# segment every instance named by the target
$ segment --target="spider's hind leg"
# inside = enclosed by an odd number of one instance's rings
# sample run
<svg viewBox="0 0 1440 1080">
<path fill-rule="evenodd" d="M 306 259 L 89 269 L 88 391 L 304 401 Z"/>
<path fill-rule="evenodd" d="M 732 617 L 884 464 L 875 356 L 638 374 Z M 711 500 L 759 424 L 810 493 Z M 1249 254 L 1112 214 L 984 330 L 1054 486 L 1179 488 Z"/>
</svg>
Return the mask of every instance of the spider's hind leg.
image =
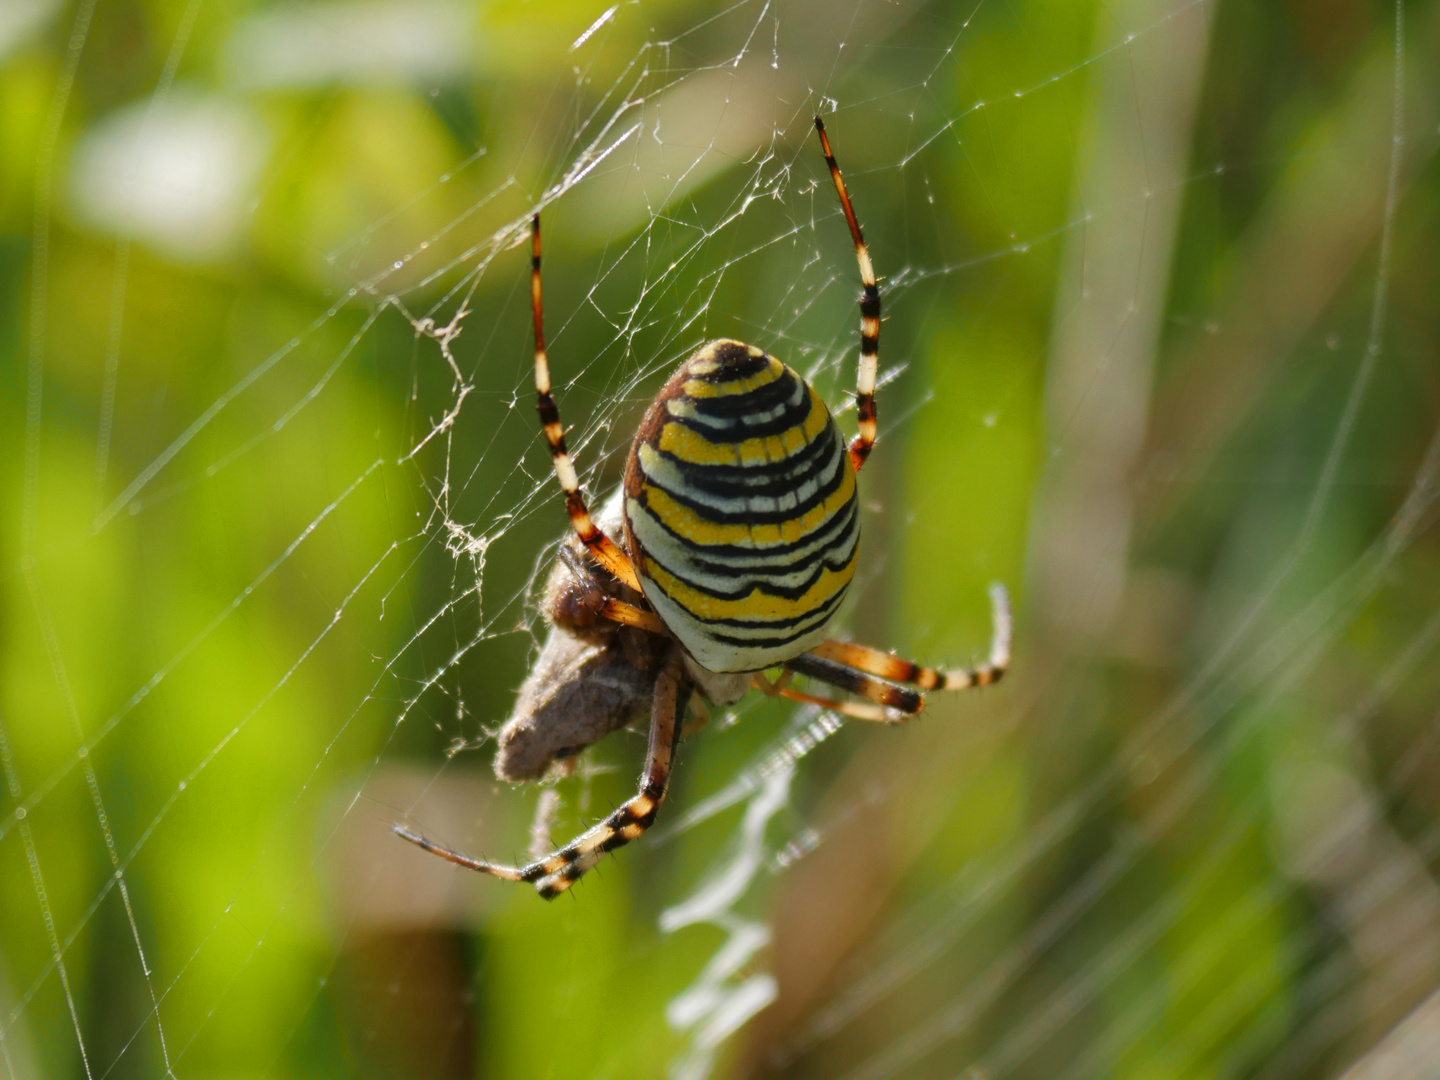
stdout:
<svg viewBox="0 0 1440 1080">
<path fill-rule="evenodd" d="M 861 279 L 862 291 L 859 302 L 861 314 L 860 355 L 857 376 L 857 394 L 858 434 L 848 446 L 853 468 L 858 472 L 868 458 L 877 437 L 877 419 L 875 396 L 878 368 L 878 350 L 881 314 L 881 303 L 878 283 L 869 252 L 846 186 L 831 148 L 823 120 L 817 115 L 814 120 L 824 156 L 852 238 Z"/>
<path fill-rule="evenodd" d="M 806 655 L 887 680 L 914 685 L 924 690 L 953 690 L 994 684 L 1002 678 L 1008 669 L 1011 657 L 1012 617 L 1007 593 L 1003 586 L 997 583 L 991 586 L 992 614 L 992 638 L 988 660 L 972 667 L 943 671 L 923 666 L 866 646 L 828 639 Z"/>
<path fill-rule="evenodd" d="M 924 699 L 920 693 L 870 675 L 852 666 L 817 657 L 812 651 L 795 658 L 785 664 L 788 670 L 839 688 L 867 700 L 860 702 L 845 702 L 815 697 L 787 688 L 779 689 L 779 694 L 790 699 L 819 705 L 855 718 L 888 723 L 901 722 L 919 713 L 924 708 Z"/>
</svg>

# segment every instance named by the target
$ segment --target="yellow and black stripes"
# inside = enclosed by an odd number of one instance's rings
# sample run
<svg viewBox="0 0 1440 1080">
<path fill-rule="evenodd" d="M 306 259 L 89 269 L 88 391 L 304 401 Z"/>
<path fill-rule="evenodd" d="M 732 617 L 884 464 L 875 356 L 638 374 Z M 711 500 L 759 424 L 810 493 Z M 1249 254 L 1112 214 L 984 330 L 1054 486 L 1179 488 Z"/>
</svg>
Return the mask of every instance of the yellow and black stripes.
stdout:
<svg viewBox="0 0 1440 1080">
<path fill-rule="evenodd" d="M 680 735 L 681 725 L 692 689 L 680 650 L 673 645 L 656 681 L 646 764 L 639 779 L 638 792 L 602 821 L 559 850 L 523 866 L 509 866 L 467 856 L 437 844 L 397 824 L 394 833 L 424 849 L 460 866 L 507 880 L 533 883 L 541 897 L 550 899 L 566 890 L 606 854 L 636 839 L 652 825 L 666 794 Z"/>
<path fill-rule="evenodd" d="M 852 237 L 862 282 L 862 293 L 859 301 L 861 313 L 861 345 L 857 384 L 858 434 L 848 448 L 854 469 L 858 472 L 868 457 L 877 437 L 877 415 L 874 397 L 878 371 L 878 344 L 881 315 L 881 306 L 878 284 L 867 247 L 839 168 L 832 151 L 822 119 L 817 114 L 814 124 L 820 139 L 823 152 Z"/>
<path fill-rule="evenodd" d="M 567 511 L 574 530 L 594 558 L 619 580 L 638 591 L 640 587 L 633 565 L 625 554 L 594 524 L 579 488 L 578 476 L 567 449 L 557 403 L 553 395 L 544 335 L 541 283 L 541 239 L 539 214 L 532 217 L 531 294 L 535 344 L 534 355 L 534 375 L 537 394 L 537 408 L 556 474 L 565 496 Z"/>
<path fill-rule="evenodd" d="M 759 349 L 722 339 L 705 345 L 676 372 L 649 408 L 632 448 L 624 484 L 627 543 L 639 569 L 644 593 L 664 623 L 702 667 L 719 672 L 755 671 L 788 660 L 818 642 L 850 583 L 856 563 L 859 528 L 854 471 L 827 407 L 802 377 Z"/>
</svg>

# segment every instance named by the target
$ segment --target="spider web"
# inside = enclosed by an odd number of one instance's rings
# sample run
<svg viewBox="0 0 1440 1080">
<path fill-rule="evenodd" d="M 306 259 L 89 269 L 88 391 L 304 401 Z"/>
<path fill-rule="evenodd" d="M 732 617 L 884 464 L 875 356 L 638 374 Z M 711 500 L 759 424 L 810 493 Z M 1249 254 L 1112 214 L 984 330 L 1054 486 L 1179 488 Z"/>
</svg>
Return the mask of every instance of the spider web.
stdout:
<svg viewBox="0 0 1440 1080">
<path fill-rule="evenodd" d="M 8 193 L 9 371 L 4 687 L 0 706 L 0 1075 L 817 1075 L 861 1078 L 1144 1075 L 1389 1076 L 1434 1060 L 1440 965 L 1435 507 L 1440 460 L 1434 356 L 1435 5 L 1325 15 L 1188 0 L 1093 5 L 752 2 L 515 8 L 363 1 L 223 13 L 194 0 L 136 14 L 95 0 L 64 9 L 37 0 L 0 19 L 0 92 L 34 188 Z M 995 693 L 931 699 L 924 721 L 891 731 L 756 697 L 686 739 L 660 825 L 554 904 L 427 858 L 389 835 L 398 819 L 461 851 L 522 856 L 539 795 L 492 780 L 493 737 L 543 633 L 536 602 L 565 520 L 533 411 L 524 244 L 532 211 L 546 215 L 546 314 L 556 391 L 592 503 L 614 486 L 638 416 L 666 374 L 706 337 L 737 336 L 786 359 L 852 424 L 858 275 L 810 125 L 823 112 L 884 282 L 879 446 L 861 479 L 866 553 L 842 631 L 924 661 L 965 663 L 984 651 L 988 582 L 1004 580 L 1020 602 L 1014 677 Z M 581 757 L 548 830 L 561 841 L 630 794 L 644 736 L 619 733 Z"/>
</svg>

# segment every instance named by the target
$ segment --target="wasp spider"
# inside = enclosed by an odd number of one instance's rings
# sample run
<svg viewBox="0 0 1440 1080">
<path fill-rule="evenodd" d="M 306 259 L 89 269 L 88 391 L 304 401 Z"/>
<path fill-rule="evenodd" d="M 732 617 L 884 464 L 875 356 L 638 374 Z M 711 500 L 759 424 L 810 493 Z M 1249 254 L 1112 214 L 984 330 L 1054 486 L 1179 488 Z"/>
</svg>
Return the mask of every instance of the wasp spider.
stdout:
<svg viewBox="0 0 1440 1080">
<path fill-rule="evenodd" d="M 1009 663 L 1010 617 L 1003 587 L 993 586 L 994 630 L 988 662 L 969 669 L 940 672 L 858 644 L 826 639 L 826 630 L 856 571 L 859 534 L 856 477 L 875 443 L 880 296 L 871 260 L 821 119 L 814 124 L 854 244 L 862 280 L 857 434 L 847 448 L 826 405 L 803 377 L 760 349 L 732 340 L 710 341 L 680 366 L 650 405 L 633 440 L 622 487 L 593 520 L 580 489 L 552 391 L 542 323 L 540 222 L 533 218 L 531 284 L 538 411 L 573 529 L 550 576 L 545 603 L 551 633 L 499 738 L 496 772 L 505 781 L 535 780 L 606 734 L 650 711 L 649 749 L 636 796 L 569 844 L 517 867 L 460 855 L 397 824 L 398 835 L 461 866 L 509 880 L 531 882 L 546 899 L 561 893 L 611 850 L 638 838 L 653 822 L 665 796 L 686 709 L 694 692 L 713 705 L 733 704 L 750 686 L 867 720 L 898 721 L 922 710 L 921 690 L 958 689 L 995 683 Z M 838 701 L 803 694 L 788 685 L 795 672 L 865 699 Z M 786 669 L 774 682 L 762 673 L 769 668 Z"/>
</svg>

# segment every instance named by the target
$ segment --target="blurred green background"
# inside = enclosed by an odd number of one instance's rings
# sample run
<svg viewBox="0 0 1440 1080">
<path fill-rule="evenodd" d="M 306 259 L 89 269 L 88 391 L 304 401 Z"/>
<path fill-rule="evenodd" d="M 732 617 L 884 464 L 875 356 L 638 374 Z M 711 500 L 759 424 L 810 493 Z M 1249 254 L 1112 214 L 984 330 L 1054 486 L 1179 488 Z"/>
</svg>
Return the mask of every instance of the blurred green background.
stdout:
<svg viewBox="0 0 1440 1080">
<path fill-rule="evenodd" d="M 1005 0 L 975 4 L 828 0 L 483 2 L 479 0 L 7 0 L 0 31 L 0 1077 L 110 1077 L 1260 1077 L 1401 1076 L 1394 1061 L 1440 1062 L 1440 664 L 1440 552 L 1433 526 L 1439 481 L 1440 6 L 1347 0 Z M 537 793 L 495 783 L 489 753 L 540 637 L 536 590 L 566 521 L 533 416 L 523 222 L 545 205 L 547 318 L 560 403 L 592 495 L 616 482 L 635 422 L 668 371 L 708 336 L 746 339 L 805 372 L 852 427 L 858 276 L 809 122 L 823 111 L 885 285 L 880 443 L 861 479 L 865 560 L 840 632 L 933 663 L 983 656 L 991 580 L 1010 585 L 1018 615 L 1014 675 L 995 691 L 933 699 L 921 721 L 886 730 L 752 699 L 685 742 L 661 826 L 556 902 L 433 861 L 388 834 L 397 819 L 477 854 L 523 854 Z M 561 783 L 560 839 L 631 792 L 644 737 L 616 734 Z"/>
</svg>

